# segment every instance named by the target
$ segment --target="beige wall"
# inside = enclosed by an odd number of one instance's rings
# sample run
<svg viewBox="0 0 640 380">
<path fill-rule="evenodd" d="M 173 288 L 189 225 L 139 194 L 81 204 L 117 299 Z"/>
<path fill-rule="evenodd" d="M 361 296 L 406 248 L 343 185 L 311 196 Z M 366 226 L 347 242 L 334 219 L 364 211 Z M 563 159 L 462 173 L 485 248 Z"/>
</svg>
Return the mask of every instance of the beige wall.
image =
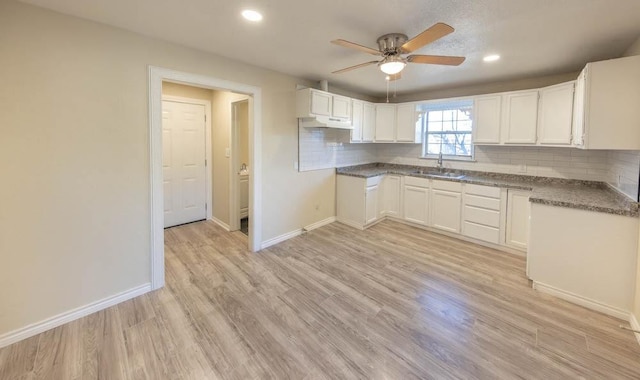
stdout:
<svg viewBox="0 0 640 380">
<path fill-rule="evenodd" d="M 399 95 L 394 99 L 394 102 L 402 102 L 451 98 L 456 97 L 469 96 L 530 89 L 543 87 L 574 80 L 579 76 L 578 72 L 563 74 L 520 79 L 500 82 L 486 83 L 474 85 L 421 92 L 411 94 Z M 379 99 L 380 103 L 384 100 Z"/>
<path fill-rule="evenodd" d="M 304 81 L 285 75 L 103 25 L 11 1 L 0 1 L 0 55 L 2 62 L 0 73 L 0 103 L 3 107 L 0 117 L 0 172 L 2 176 L 0 217 L 0 335 L 149 282 L 150 214 L 148 103 L 148 64 L 261 87 L 263 96 L 263 132 L 261 160 L 263 164 L 263 241 L 335 215 L 334 170 L 298 173 L 292 165 L 297 159 L 297 128 L 294 110 L 296 85 Z"/>
<path fill-rule="evenodd" d="M 637 40 L 631 45 L 629 47 L 626 51 L 623 56 L 629 56 L 640 55 L 640 35 Z"/>
<path fill-rule="evenodd" d="M 180 97 L 203 100 L 211 102 L 213 95 L 213 90 L 202 88 L 194 87 L 176 83 L 168 82 L 163 82 L 162 87 L 162 94 L 164 95 Z"/>
</svg>

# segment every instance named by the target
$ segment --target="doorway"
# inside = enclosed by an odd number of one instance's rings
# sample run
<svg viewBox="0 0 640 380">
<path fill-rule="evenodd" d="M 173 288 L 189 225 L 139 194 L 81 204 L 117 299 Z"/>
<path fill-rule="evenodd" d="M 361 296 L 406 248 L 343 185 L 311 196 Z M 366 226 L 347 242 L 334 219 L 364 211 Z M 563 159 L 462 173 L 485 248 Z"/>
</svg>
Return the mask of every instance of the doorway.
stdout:
<svg viewBox="0 0 640 380">
<path fill-rule="evenodd" d="M 157 67 L 149 66 L 149 110 L 150 164 L 150 190 L 151 210 L 150 253 L 151 289 L 158 289 L 164 286 L 164 199 L 162 165 L 162 150 L 163 146 L 162 125 L 162 85 L 164 81 L 213 90 L 229 91 L 248 96 L 249 122 L 249 166 L 252 172 L 249 178 L 249 229 L 248 244 L 251 251 L 257 251 L 261 248 L 262 228 L 261 175 L 261 148 L 262 104 L 261 88 L 216 78 L 176 71 Z"/>
</svg>

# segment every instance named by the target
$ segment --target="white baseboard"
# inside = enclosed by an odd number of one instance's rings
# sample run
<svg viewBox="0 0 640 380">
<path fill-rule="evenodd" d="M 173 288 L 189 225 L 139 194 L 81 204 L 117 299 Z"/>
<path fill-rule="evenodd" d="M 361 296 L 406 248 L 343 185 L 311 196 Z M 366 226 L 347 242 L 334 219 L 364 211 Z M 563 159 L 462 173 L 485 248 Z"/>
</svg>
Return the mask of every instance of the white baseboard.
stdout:
<svg viewBox="0 0 640 380">
<path fill-rule="evenodd" d="M 640 331 L 640 324 L 637 319 L 635 315 L 632 313 L 631 312 L 629 319 L 629 321 L 631 328 L 637 331 Z M 634 333 L 635 337 L 639 344 L 640 344 L 640 333 Z"/>
<path fill-rule="evenodd" d="M 297 236 L 299 236 L 305 232 L 313 230 L 329 224 L 335 222 L 336 220 L 335 216 L 325 219 L 311 224 L 300 229 L 289 232 L 265 241 L 261 245 L 261 249 L 264 249 Z"/>
<path fill-rule="evenodd" d="M 579 305 L 626 321 L 630 319 L 631 312 L 619 308 L 604 304 L 600 302 L 583 297 L 539 282 L 533 281 L 533 288 L 538 291 L 551 295 Z"/>
<path fill-rule="evenodd" d="M 216 218 L 212 216 L 210 219 L 212 221 L 217 224 L 221 227 L 227 231 L 230 231 L 230 227 L 229 224 L 225 223 L 217 218 Z"/>
<path fill-rule="evenodd" d="M 303 230 L 306 231 L 310 231 L 324 226 L 334 222 L 335 222 L 337 217 L 333 216 L 320 221 L 316 222 L 304 227 Z"/>
<path fill-rule="evenodd" d="M 273 238 L 265 241 L 261 243 L 261 249 L 264 249 L 297 236 L 301 235 L 304 231 L 302 229 L 298 229 Z"/>
<path fill-rule="evenodd" d="M 17 342 L 83 317 L 144 294 L 151 291 L 151 284 L 148 283 L 103 299 L 68 311 L 46 319 L 0 335 L 0 348 L 4 347 Z"/>
</svg>

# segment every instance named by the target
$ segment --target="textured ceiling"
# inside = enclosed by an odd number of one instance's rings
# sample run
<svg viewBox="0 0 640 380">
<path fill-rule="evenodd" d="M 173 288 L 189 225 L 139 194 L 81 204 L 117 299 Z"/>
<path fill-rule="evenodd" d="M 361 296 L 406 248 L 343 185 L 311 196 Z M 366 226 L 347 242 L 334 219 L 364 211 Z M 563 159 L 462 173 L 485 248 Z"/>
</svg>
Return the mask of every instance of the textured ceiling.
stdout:
<svg viewBox="0 0 640 380">
<path fill-rule="evenodd" d="M 311 80 L 327 79 L 332 85 L 375 96 L 383 95 L 386 87 L 384 76 L 375 65 L 338 75 L 330 73 L 335 70 L 371 60 L 373 56 L 330 44 L 331 39 L 341 38 L 375 48 L 377 36 L 392 32 L 405 33 L 411 38 L 436 22 L 443 22 L 455 27 L 455 32 L 415 52 L 419 54 L 454 55 L 466 56 L 467 60 L 459 67 L 410 64 L 403 72 L 403 78 L 394 84 L 398 93 L 404 93 L 577 71 L 587 62 L 617 57 L 640 36 L 640 0 L 348 0 L 340 1 L 272 0 L 183 0 L 23 0 L 28 3 L 137 32 Z M 240 11 L 247 7 L 263 12 L 264 20 L 256 25 L 241 19 Z M 503 59 L 490 65 L 481 60 L 488 53 L 499 53 Z"/>
</svg>

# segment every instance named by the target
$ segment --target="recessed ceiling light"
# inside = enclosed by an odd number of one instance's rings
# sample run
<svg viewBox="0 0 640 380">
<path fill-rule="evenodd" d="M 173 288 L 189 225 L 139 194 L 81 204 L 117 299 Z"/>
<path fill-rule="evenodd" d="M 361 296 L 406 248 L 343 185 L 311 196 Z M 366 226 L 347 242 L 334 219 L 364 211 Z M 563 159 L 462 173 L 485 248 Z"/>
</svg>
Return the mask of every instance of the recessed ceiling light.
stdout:
<svg viewBox="0 0 640 380">
<path fill-rule="evenodd" d="M 257 22 L 262 20 L 263 18 L 262 14 L 254 10 L 243 10 L 242 12 L 242 16 L 246 19 L 253 22 Z"/>
<path fill-rule="evenodd" d="M 500 55 L 495 54 L 493 55 L 489 55 L 484 57 L 483 60 L 486 62 L 491 62 L 496 61 L 500 59 Z"/>
</svg>

